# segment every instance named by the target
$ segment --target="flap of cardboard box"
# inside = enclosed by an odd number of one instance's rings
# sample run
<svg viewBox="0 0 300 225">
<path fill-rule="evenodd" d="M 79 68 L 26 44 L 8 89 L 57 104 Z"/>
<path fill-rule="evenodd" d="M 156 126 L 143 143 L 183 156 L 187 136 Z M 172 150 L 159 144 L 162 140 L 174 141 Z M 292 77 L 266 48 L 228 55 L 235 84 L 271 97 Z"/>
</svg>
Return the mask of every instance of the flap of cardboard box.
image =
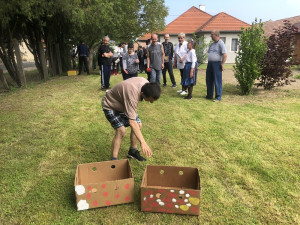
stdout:
<svg viewBox="0 0 300 225">
<path fill-rule="evenodd" d="M 82 185 L 101 182 L 106 181 L 120 180 L 124 179 L 131 178 L 133 177 L 129 162 L 127 159 L 123 159 L 125 160 L 108 161 L 91 163 L 83 164 L 79 164 L 77 167 L 74 185 Z"/>
<path fill-rule="evenodd" d="M 182 188 L 186 188 L 200 190 L 201 188 L 199 172 L 197 168 L 188 167 L 166 166 L 156 166 L 148 165 L 146 168 L 141 186 L 144 187 L 154 186 L 157 187 L 167 187 Z"/>
</svg>

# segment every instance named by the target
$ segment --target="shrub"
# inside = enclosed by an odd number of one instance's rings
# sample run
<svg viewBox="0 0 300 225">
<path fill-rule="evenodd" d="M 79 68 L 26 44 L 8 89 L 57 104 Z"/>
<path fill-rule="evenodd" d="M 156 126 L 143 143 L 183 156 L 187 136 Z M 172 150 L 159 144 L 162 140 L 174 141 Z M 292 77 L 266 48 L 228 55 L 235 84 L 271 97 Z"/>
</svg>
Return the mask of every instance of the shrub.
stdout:
<svg viewBox="0 0 300 225">
<path fill-rule="evenodd" d="M 250 94 L 255 80 L 260 76 L 262 68 L 261 64 L 265 53 L 267 49 L 266 40 L 263 35 L 264 31 L 263 30 L 261 20 L 258 24 L 256 19 L 250 28 L 244 29 L 242 27 L 242 33 L 240 36 L 238 43 L 239 46 L 236 58 L 235 59 L 234 74 L 240 86 L 241 92 L 246 95 Z"/>
<path fill-rule="evenodd" d="M 259 78 L 259 82 L 256 86 L 262 86 L 266 89 L 271 89 L 277 86 L 281 86 L 288 83 L 288 77 L 292 74 L 291 70 L 291 66 L 297 63 L 294 59 L 294 52 L 295 48 L 294 44 L 295 42 L 295 35 L 298 29 L 292 25 L 289 21 L 285 20 L 284 22 L 284 26 L 274 30 L 274 34 L 270 36 L 267 42 L 268 49 L 264 57 L 262 70 L 261 75 Z"/>
<path fill-rule="evenodd" d="M 204 36 L 202 36 L 198 37 L 194 32 L 193 37 L 193 38 L 196 44 L 195 49 L 196 54 L 197 58 L 198 66 L 199 66 L 204 63 L 207 59 L 208 58 L 208 54 L 207 51 L 210 43 L 206 43 L 205 40 Z"/>
</svg>

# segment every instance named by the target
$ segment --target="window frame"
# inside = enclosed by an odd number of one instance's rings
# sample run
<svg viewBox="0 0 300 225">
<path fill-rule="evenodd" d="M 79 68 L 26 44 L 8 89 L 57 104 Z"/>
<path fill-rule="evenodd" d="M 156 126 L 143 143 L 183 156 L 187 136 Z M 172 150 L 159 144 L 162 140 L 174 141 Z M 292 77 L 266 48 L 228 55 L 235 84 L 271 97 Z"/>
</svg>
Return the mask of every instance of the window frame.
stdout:
<svg viewBox="0 0 300 225">
<path fill-rule="evenodd" d="M 236 38 L 232 38 L 231 41 L 230 51 L 233 52 L 237 52 L 238 50 L 238 40 L 240 39 Z M 233 50 L 232 46 L 233 48 L 233 40 L 236 40 L 236 50 Z"/>
</svg>

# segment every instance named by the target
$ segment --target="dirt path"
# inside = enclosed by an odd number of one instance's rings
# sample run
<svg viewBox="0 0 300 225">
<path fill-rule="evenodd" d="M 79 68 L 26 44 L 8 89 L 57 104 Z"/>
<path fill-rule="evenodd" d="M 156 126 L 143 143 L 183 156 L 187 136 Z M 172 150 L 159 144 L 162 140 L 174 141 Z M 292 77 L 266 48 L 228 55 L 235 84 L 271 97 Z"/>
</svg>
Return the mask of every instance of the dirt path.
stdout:
<svg viewBox="0 0 300 225">
<path fill-rule="evenodd" d="M 238 83 L 234 75 L 233 69 L 225 69 L 223 72 L 223 83 L 235 84 L 238 85 Z M 295 82 L 289 82 L 291 83 L 290 85 L 286 85 L 282 87 L 278 87 L 287 90 L 300 89 L 300 79 L 296 79 L 292 77 L 291 76 L 290 80 Z M 293 76 L 300 74 L 300 71 L 298 70 L 294 70 L 293 72 Z"/>
</svg>

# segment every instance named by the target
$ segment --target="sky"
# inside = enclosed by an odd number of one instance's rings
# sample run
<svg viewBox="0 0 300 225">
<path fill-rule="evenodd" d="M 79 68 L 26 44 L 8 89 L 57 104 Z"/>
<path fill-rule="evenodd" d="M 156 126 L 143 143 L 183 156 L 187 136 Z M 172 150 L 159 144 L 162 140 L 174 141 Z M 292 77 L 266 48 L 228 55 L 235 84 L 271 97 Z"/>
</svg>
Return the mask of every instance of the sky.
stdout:
<svg viewBox="0 0 300 225">
<path fill-rule="evenodd" d="M 224 12 L 241 20 L 247 23 L 251 24 L 256 18 L 264 22 L 270 20 L 270 19 L 274 21 L 277 20 L 300 15 L 300 0 L 237 0 L 165 0 L 165 4 L 169 9 L 169 15 L 166 19 L 166 24 L 168 24 L 179 16 L 193 6 L 199 8 L 199 5 L 205 5 L 206 9 L 205 11 L 211 15 L 215 15 L 221 12 Z"/>
</svg>

